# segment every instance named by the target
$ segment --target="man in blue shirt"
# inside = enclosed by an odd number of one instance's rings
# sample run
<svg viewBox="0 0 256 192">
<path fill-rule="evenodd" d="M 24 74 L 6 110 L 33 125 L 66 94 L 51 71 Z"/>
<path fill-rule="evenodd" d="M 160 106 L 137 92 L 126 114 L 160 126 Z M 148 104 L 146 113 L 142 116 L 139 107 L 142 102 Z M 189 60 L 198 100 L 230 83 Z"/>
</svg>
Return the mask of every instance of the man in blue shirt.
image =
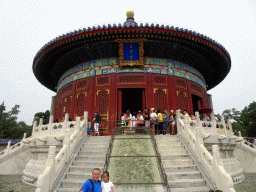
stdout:
<svg viewBox="0 0 256 192">
<path fill-rule="evenodd" d="M 96 168 L 92 171 L 92 179 L 90 180 L 85 181 L 85 182 L 82 187 L 80 191 L 81 192 L 101 192 L 101 182 L 99 180 L 101 174 L 100 169 Z M 94 191 L 93 189 L 94 187 Z"/>
</svg>

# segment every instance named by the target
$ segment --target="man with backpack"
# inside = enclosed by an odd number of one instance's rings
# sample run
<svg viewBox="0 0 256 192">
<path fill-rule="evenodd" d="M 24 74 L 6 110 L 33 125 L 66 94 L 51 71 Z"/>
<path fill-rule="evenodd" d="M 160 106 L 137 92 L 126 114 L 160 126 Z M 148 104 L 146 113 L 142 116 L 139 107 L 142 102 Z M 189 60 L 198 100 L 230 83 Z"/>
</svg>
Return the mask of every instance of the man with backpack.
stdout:
<svg viewBox="0 0 256 192">
<path fill-rule="evenodd" d="M 99 114 L 97 114 L 97 111 L 94 112 L 95 116 L 94 114 L 94 119 L 91 121 L 94 122 L 94 132 L 98 137 L 99 135 L 99 130 L 98 132 L 99 127 L 99 123 L 101 120 L 101 118 Z"/>
<path fill-rule="evenodd" d="M 101 175 L 101 173 L 100 169 L 96 168 L 92 171 L 92 179 L 89 179 L 86 181 L 85 182 L 80 190 L 80 192 L 101 192 L 101 181 L 99 179 Z"/>
</svg>

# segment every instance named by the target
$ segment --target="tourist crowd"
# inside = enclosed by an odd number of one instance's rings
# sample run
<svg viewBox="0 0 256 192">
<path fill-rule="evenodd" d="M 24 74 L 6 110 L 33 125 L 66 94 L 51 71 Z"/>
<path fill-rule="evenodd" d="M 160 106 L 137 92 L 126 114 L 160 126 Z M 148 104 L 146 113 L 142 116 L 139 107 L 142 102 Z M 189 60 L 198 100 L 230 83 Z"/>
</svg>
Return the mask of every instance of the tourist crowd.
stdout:
<svg viewBox="0 0 256 192">
<path fill-rule="evenodd" d="M 149 109 L 145 108 L 143 109 L 145 110 L 131 113 L 130 110 L 127 110 L 126 113 L 122 113 L 120 119 L 121 123 L 121 127 L 151 127 L 153 133 L 156 134 L 169 134 L 173 135 L 176 134 L 176 115 L 173 110 L 167 111 L 169 110 L 162 110 L 162 111 L 159 109 L 155 110 L 154 108 Z M 199 118 L 203 121 L 210 121 L 210 118 L 205 114 L 201 114 Z M 187 113 L 186 109 L 180 114 L 180 118 L 184 119 L 184 118 Z M 193 113 L 189 113 L 189 120 L 195 120 L 195 117 Z"/>
</svg>

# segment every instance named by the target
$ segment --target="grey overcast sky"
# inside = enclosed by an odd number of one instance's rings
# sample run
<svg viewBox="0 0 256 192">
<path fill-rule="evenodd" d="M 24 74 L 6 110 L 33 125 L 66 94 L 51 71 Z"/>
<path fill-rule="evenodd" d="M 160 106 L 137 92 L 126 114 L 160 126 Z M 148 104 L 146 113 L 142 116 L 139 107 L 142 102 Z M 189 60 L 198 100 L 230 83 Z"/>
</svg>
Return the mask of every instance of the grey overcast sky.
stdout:
<svg viewBox="0 0 256 192">
<path fill-rule="evenodd" d="M 32 124 L 33 117 L 36 112 L 43 112 L 50 108 L 51 98 L 55 93 L 49 90 L 37 81 L 32 71 L 32 64 L 34 57 L 39 49 L 46 43 L 56 37 L 75 29 L 101 24 L 106 24 L 116 22 L 124 22 L 126 18 L 126 11 L 130 9 L 135 11 L 135 22 L 154 22 L 178 26 L 196 31 L 208 36 L 220 43 L 227 49 L 231 56 L 232 64 L 231 70 L 225 79 L 217 86 L 207 92 L 212 94 L 214 109 L 215 113 L 222 113 L 224 109 L 234 108 L 241 110 L 247 105 L 255 100 L 256 90 L 256 72 L 256 0 L 179 0 L 181 1 L 173 0 L 131 0 L 127 1 L 119 0 L 115 1 L 111 0 L 96 0 L 92 1 L 86 0 L 75 0 L 71 1 L 59 0 L 0 0 L 0 95 L 0 102 L 4 101 L 8 111 L 16 104 L 19 104 L 21 112 L 18 117 L 18 121 L 25 121 L 28 125 Z"/>
</svg>

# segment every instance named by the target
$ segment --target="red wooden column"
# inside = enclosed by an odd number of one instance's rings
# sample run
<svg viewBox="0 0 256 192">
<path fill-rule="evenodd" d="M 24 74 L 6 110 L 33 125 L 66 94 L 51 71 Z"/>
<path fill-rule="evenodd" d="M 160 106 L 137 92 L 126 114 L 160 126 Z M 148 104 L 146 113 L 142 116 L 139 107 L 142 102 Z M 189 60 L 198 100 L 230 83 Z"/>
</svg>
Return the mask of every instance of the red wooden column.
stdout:
<svg viewBox="0 0 256 192">
<path fill-rule="evenodd" d="M 72 98 L 71 103 L 69 114 L 70 118 L 72 118 L 73 122 L 74 120 L 75 107 L 76 101 L 75 103 L 76 99 L 76 82 L 78 81 L 75 81 L 72 83 L 73 85 L 71 93 Z"/>
<path fill-rule="evenodd" d="M 186 112 L 191 113 L 193 112 L 192 94 L 191 91 L 191 85 L 190 80 L 186 80 L 187 84 L 187 97 L 188 107 L 188 111 Z"/>
<path fill-rule="evenodd" d="M 169 90 L 168 88 L 169 92 L 169 102 L 168 100 L 169 108 L 170 110 L 174 110 L 174 112 L 179 108 L 178 104 L 177 93 L 177 87 L 176 78 L 172 75 L 168 75 L 168 84 Z"/>
<path fill-rule="evenodd" d="M 148 109 L 155 108 L 155 104 L 153 102 L 154 99 L 152 98 L 154 97 L 153 92 L 153 75 L 151 73 L 147 73 L 149 74 L 146 74 L 146 106 Z"/>
<path fill-rule="evenodd" d="M 88 90 L 86 103 L 87 109 L 84 110 L 87 111 L 88 111 L 88 119 L 90 119 L 92 121 L 94 117 L 95 105 L 96 90 L 95 89 L 95 78 L 96 77 L 92 76 L 88 78 L 88 87 L 87 91 Z"/>
<path fill-rule="evenodd" d="M 110 122 L 108 127 L 109 131 L 113 130 L 113 129 L 115 125 L 116 118 L 117 112 L 117 98 L 116 81 L 116 74 L 110 74 L 110 83 L 109 90 L 110 88 L 109 103 L 109 117 L 108 119 Z M 110 132 L 108 133 L 113 133 L 111 132 Z"/>
</svg>

